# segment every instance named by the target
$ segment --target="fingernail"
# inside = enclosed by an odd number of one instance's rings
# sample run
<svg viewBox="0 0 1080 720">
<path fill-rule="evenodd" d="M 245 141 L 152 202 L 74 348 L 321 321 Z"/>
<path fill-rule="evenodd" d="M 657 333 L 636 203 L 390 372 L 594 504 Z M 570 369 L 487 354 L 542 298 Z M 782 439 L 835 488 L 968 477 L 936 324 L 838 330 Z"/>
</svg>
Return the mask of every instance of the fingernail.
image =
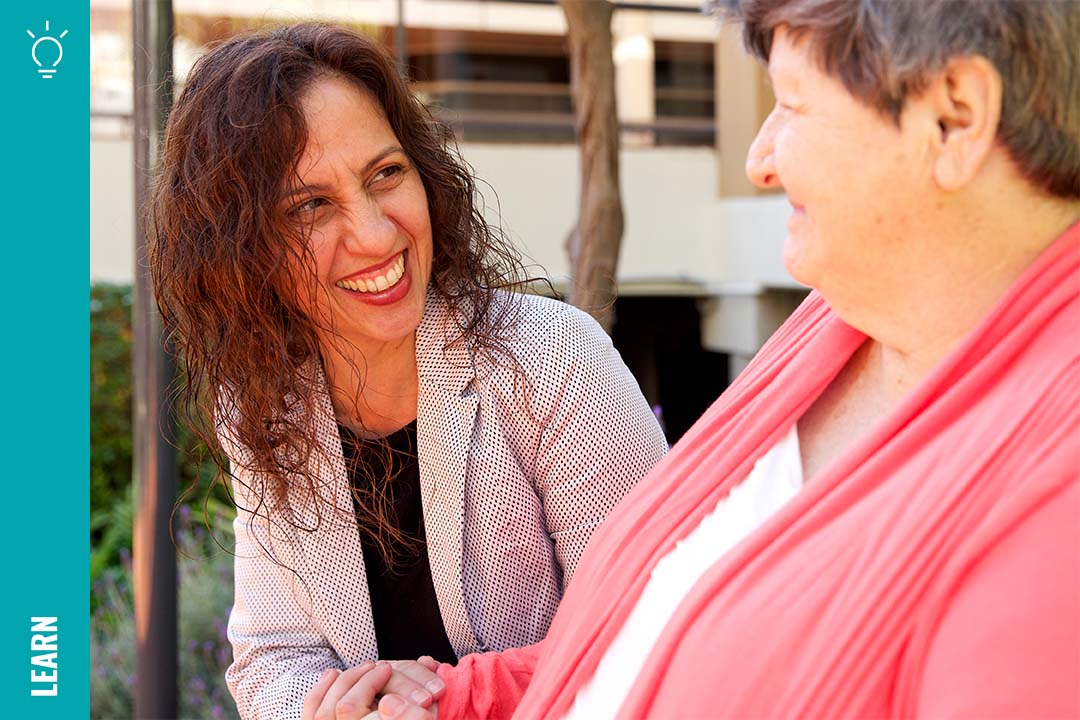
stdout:
<svg viewBox="0 0 1080 720">
<path fill-rule="evenodd" d="M 444 682 L 436 678 L 425 683 L 425 687 L 433 696 L 436 695 L 444 690 L 446 686 Z"/>
<path fill-rule="evenodd" d="M 379 704 L 379 708 L 380 714 L 389 717 L 396 717 L 407 705 L 406 701 L 395 694 L 390 694 L 383 697 Z"/>
<path fill-rule="evenodd" d="M 409 694 L 410 699 L 415 703 L 422 706 L 431 701 L 432 699 L 431 695 L 427 691 L 418 688 L 411 691 Z"/>
</svg>

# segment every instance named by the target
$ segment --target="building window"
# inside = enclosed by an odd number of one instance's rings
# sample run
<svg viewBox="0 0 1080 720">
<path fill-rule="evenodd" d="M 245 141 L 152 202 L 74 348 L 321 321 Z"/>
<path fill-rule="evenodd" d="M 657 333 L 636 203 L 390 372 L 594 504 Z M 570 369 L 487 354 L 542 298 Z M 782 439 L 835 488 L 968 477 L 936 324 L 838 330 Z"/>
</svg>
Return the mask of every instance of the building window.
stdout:
<svg viewBox="0 0 1080 720">
<path fill-rule="evenodd" d="M 713 145 L 715 136 L 715 108 L 714 45 L 710 43 L 690 42 L 656 41 L 654 47 L 655 106 L 656 124 L 656 145 Z"/>
</svg>

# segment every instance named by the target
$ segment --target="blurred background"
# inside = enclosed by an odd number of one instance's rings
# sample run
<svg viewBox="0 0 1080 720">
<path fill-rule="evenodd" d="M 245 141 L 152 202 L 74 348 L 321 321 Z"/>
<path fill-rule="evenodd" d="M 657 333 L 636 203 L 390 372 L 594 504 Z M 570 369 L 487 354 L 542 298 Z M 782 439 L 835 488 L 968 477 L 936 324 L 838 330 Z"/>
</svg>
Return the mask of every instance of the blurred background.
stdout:
<svg viewBox="0 0 1080 720">
<path fill-rule="evenodd" d="M 675 443 L 807 293 L 783 269 L 781 253 L 789 207 L 783 194 L 757 192 L 742 174 L 746 150 L 773 101 L 763 69 L 744 54 L 738 32 L 703 14 L 695 0 L 615 2 L 611 25 L 620 140 L 620 181 L 625 224 L 618 264 L 613 340 Z M 173 0 L 173 67 L 177 93 L 194 62 L 209 45 L 241 32 L 310 20 L 340 23 L 384 42 L 406 66 L 416 92 L 456 131 L 461 153 L 479 177 L 489 223 L 501 226 L 526 257 L 534 274 L 546 274 L 558 290 L 567 287 L 569 269 L 564 242 L 578 219 L 579 169 L 565 15 L 554 0 Z M 131 551 L 134 514 L 132 407 L 132 315 L 136 236 L 132 0 L 90 0 L 91 559 L 91 718 L 132 718 L 136 668 Z M 226 497 L 204 492 L 215 469 L 199 459 L 198 446 L 181 431 L 177 435 L 179 485 L 203 488 L 177 505 L 172 524 L 178 555 L 178 717 L 190 718 L 237 717 L 222 676 L 232 655 L 223 632 L 232 597 L 231 508 Z"/>
</svg>

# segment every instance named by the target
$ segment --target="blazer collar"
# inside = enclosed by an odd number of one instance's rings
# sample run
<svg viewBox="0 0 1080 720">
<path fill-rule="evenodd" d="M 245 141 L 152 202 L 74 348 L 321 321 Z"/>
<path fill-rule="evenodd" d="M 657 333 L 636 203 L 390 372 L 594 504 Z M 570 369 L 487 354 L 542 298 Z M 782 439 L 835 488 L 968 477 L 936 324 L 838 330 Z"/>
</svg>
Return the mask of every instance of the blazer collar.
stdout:
<svg viewBox="0 0 1080 720">
<path fill-rule="evenodd" d="M 483 649 L 473 631 L 465 602 L 464 534 L 468 459 L 479 401 L 473 382 L 476 376 L 475 358 L 469 341 L 465 338 L 462 317 L 429 288 L 424 316 L 416 334 L 416 353 L 419 382 L 417 436 L 421 482 L 421 495 L 428 540 L 428 552 L 433 582 L 448 638 L 459 657 Z"/>
<path fill-rule="evenodd" d="M 430 540 L 438 539 L 429 549 L 433 581 L 450 640 L 459 656 L 483 649 L 472 630 L 464 600 L 463 531 L 468 453 L 479 400 L 472 386 L 476 371 L 470 346 L 464 335 L 460 316 L 429 288 L 423 317 L 416 334 L 416 354 L 420 388 L 418 403 L 418 447 L 420 451 L 422 501 Z M 316 358 L 304 372 L 317 389 L 311 420 L 316 423 L 325 453 L 312 458 L 312 474 L 316 479 L 321 511 L 317 513 L 310 493 L 293 486 L 289 503 L 302 525 L 320 528 L 302 543 L 313 578 L 310 585 L 325 616 L 325 629 L 334 646 L 355 662 L 364 657 L 375 657 L 374 637 L 357 641 L 336 619 L 346 610 L 371 628 L 372 621 L 361 544 L 353 510 L 350 482 L 344 463 L 340 437 L 323 365 Z"/>
<path fill-rule="evenodd" d="M 450 308 L 446 300 L 434 292 L 429 285 L 423 317 L 416 333 L 416 355 L 418 375 L 422 385 L 430 384 L 456 396 L 462 394 L 474 379 L 476 372 L 473 353 L 468 340 L 464 334 L 464 322 L 459 313 Z"/>
</svg>

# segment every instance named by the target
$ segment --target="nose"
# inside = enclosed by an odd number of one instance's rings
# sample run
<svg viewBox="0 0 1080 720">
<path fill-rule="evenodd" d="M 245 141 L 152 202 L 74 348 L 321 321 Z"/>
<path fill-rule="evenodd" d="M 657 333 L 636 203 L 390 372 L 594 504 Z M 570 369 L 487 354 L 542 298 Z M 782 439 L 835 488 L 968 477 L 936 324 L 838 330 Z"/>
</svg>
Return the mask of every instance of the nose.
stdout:
<svg viewBox="0 0 1080 720">
<path fill-rule="evenodd" d="M 393 251 L 397 239 L 398 231 L 395 223 L 376 200 L 365 197 L 359 199 L 351 211 L 348 226 L 344 235 L 344 242 L 347 250 L 353 254 L 367 256 L 374 258 L 381 258 Z"/>
<path fill-rule="evenodd" d="M 775 167 L 774 144 L 777 122 L 777 112 L 774 108 L 762 125 L 750 147 L 745 166 L 746 175 L 755 186 L 762 189 L 770 189 L 780 187 L 780 182 Z"/>
</svg>

